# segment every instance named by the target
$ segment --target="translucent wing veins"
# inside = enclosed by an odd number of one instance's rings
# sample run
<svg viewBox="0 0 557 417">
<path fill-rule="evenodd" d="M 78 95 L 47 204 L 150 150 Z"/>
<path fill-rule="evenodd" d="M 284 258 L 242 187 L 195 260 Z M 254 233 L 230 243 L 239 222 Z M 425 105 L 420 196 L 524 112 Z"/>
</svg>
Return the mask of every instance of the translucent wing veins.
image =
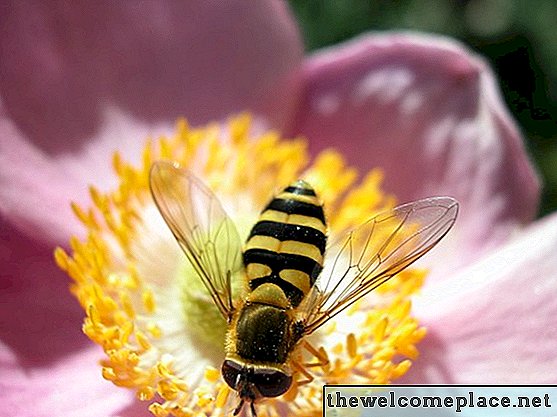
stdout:
<svg viewBox="0 0 557 417">
<path fill-rule="evenodd" d="M 328 250 L 324 270 L 305 301 L 304 311 L 305 333 L 310 334 L 331 318 L 374 289 L 382 284 L 414 262 L 434 247 L 446 234 L 454 224 L 458 211 L 458 202 L 450 197 L 433 197 L 398 206 L 390 211 L 372 218 L 359 227 L 351 231 Z"/>
<path fill-rule="evenodd" d="M 229 319 L 234 308 L 231 281 L 233 272 L 241 268 L 241 244 L 236 228 L 213 193 L 188 171 L 179 168 L 168 162 L 160 161 L 153 164 L 150 174 L 150 186 L 152 194 L 159 211 L 215 303 L 225 318 Z"/>
</svg>

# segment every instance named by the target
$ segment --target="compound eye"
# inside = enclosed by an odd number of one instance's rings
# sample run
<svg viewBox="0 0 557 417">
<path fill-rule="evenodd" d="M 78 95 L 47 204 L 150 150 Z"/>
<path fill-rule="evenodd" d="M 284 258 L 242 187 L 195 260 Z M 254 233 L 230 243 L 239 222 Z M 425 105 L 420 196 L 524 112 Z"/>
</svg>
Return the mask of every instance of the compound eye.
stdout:
<svg viewBox="0 0 557 417">
<path fill-rule="evenodd" d="M 280 371 L 267 369 L 259 369 L 255 371 L 252 381 L 262 396 L 267 397 L 276 397 L 285 393 L 290 387 L 292 383 L 292 377 Z"/>
<path fill-rule="evenodd" d="M 237 390 L 237 384 L 239 380 L 238 377 L 242 370 L 242 366 L 234 361 L 229 360 L 225 360 L 222 366 L 221 370 L 223 377 L 225 381 L 232 389 Z"/>
</svg>

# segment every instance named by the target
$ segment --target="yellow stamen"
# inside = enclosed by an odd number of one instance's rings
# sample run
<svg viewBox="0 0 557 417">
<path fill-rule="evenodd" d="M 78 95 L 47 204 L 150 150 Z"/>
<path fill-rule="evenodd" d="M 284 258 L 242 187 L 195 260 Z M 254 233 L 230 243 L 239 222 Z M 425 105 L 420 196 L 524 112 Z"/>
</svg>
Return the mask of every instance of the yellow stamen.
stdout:
<svg viewBox="0 0 557 417">
<path fill-rule="evenodd" d="M 309 166 L 306 142 L 302 139 L 284 140 L 275 131 L 253 136 L 250 116 L 244 115 L 230 121 L 225 129 L 217 125 L 194 129 L 184 120 L 178 121 L 175 135 L 147 141 L 139 167 L 128 163 L 116 152 L 111 163 L 120 183 L 115 190 L 106 193 L 90 186 L 91 208 L 83 208 L 72 202 L 73 211 L 88 232 L 85 240 L 71 239 L 71 256 L 59 247 L 54 252 L 55 261 L 73 280 L 71 290 L 85 311 L 83 332 L 104 349 L 106 356 L 102 363 L 102 376 L 116 385 L 134 389 L 140 401 L 154 401 L 148 407 L 155 416 L 228 415 L 238 398 L 223 382 L 219 371 L 222 360 L 225 322 L 213 305 L 155 209 L 148 187 L 148 176 L 152 162 L 163 158 L 176 161 L 202 178 L 225 204 L 244 239 L 262 207 L 276 191 L 300 177 L 311 183 L 324 203 L 332 239 L 342 231 L 362 223 L 375 213 L 394 205 L 394 198 L 381 192 L 382 171 L 372 170 L 359 183 L 357 170 L 347 166 L 340 154 L 333 150 L 322 151 Z M 380 301 L 372 308 L 359 303 L 338 319 L 351 322 L 355 330 L 342 334 L 343 327 L 333 322 L 322 330 L 318 349 L 322 357 L 329 357 L 329 365 L 307 369 L 315 379 L 310 383 L 293 387 L 285 396 L 258 403 L 258 415 L 267 416 L 290 414 L 321 415 L 320 387 L 325 383 L 387 383 L 397 379 L 407 371 L 418 354 L 416 345 L 425 335 L 425 331 L 410 314 L 411 308 L 409 297 L 419 289 L 425 276 L 423 270 L 406 270 L 380 288 Z M 196 368 L 201 371 L 194 378 L 192 369 Z"/>
</svg>

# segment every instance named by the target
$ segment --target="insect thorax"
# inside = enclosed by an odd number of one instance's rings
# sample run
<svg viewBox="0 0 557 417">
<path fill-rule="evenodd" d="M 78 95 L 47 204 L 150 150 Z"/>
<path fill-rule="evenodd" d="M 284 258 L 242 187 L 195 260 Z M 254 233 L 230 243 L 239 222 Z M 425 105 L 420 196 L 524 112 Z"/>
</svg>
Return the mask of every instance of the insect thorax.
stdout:
<svg viewBox="0 0 557 417">
<path fill-rule="evenodd" d="M 236 352 L 241 358 L 256 362 L 286 363 L 294 341 L 292 337 L 291 326 L 292 322 L 288 314 L 284 310 L 271 306 L 259 304 L 253 304 L 251 305 L 246 305 L 239 314 L 238 320 L 236 324 Z"/>
</svg>

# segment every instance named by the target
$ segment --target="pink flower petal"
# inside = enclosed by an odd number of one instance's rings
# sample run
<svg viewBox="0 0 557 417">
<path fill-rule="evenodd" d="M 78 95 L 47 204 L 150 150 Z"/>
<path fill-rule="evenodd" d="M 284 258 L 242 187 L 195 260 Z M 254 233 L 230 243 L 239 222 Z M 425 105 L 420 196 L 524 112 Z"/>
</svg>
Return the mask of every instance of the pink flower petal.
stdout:
<svg viewBox="0 0 557 417">
<path fill-rule="evenodd" d="M 146 404 L 138 401 L 132 392 L 117 388 L 111 383 L 102 379 L 99 361 L 103 355 L 98 347 L 94 347 L 81 331 L 83 312 L 68 290 L 68 279 L 53 263 L 51 248 L 39 245 L 23 236 L 3 221 L 0 227 L 0 261 L 3 266 L 0 281 L 0 384 L 0 415 L 16 417 L 48 417 L 52 416 L 99 417 L 109 416 L 132 417 L 150 416 Z"/>
<path fill-rule="evenodd" d="M 0 412 L 2 416 L 21 417 L 50 417 L 54 416 L 75 417 L 146 417 L 151 416 L 145 403 L 141 404 L 134 396 L 133 392 L 116 387 L 101 377 L 101 368 L 97 361 L 103 356 L 99 348 L 94 347 L 75 355 L 68 356 L 62 361 L 51 366 L 32 369 L 24 371 L 15 367 L 10 367 L 0 361 L 0 370 L 2 377 L 0 384 Z"/>
<path fill-rule="evenodd" d="M 469 262 L 507 238 L 517 225 L 531 220 L 536 212 L 539 195 L 539 181 L 525 153 L 520 134 L 502 104 L 491 72 L 481 58 L 473 56 L 460 45 L 447 39 L 415 34 L 391 34 L 378 36 L 365 36 L 343 45 L 318 53 L 307 61 L 304 70 L 306 86 L 305 95 L 292 131 L 309 136 L 313 152 L 331 146 L 341 149 L 351 162 L 364 170 L 379 165 L 385 172 L 385 188 L 396 195 L 400 202 L 433 195 L 451 195 L 461 202 L 460 217 L 444 251 L 449 253 L 442 264 L 435 265 L 437 277 Z"/>
<path fill-rule="evenodd" d="M 109 1 L 68 3 L 63 1 L 51 2 L 47 5 L 40 1 L 14 2 L 3 7 L 2 19 L 3 35 L 0 49 L 3 77 L 0 85 L 5 105 L 13 119 L 29 138 L 49 152 L 79 150 L 79 140 L 90 135 L 96 130 L 103 108 L 108 102 L 141 119 L 174 121 L 178 117 L 186 116 L 195 123 L 218 119 L 234 111 L 257 107 L 274 88 L 281 94 L 273 110 L 280 113 L 290 111 L 290 92 L 278 83 L 300 64 L 302 49 L 297 28 L 283 2 L 264 1 L 248 4 L 243 1 L 214 2 L 198 0 L 184 2 L 156 1 L 133 4 Z"/>
<path fill-rule="evenodd" d="M 72 232 L 79 232 L 78 222 L 71 210 L 69 203 L 70 199 L 81 202 L 86 201 L 86 186 L 73 173 L 56 165 L 48 155 L 44 154 L 23 138 L 21 133 L 5 115 L 0 102 L 0 213 L 5 223 L 9 219 L 11 224 L 15 226 L 29 237 L 42 239 L 47 236 L 52 245 L 67 241 Z M 14 252 L 14 263 L 17 247 L 10 249 Z"/>
<path fill-rule="evenodd" d="M 46 5 L 41 1 L 12 2 L 3 6 L 0 21 L 3 30 L 0 39 L 0 133 L 2 156 L 0 167 L 0 186 L 3 190 L 1 212 L 10 221 L 39 237 L 48 229 L 55 233 L 65 225 L 56 225 L 56 215 L 68 219 L 68 199 L 83 201 L 86 195 L 86 184 L 93 183 L 103 186 L 109 183 L 111 154 L 118 148 L 129 159 L 137 158 L 146 133 L 164 133 L 180 117 L 186 116 L 193 124 L 217 119 L 247 109 L 266 114 L 274 125 L 281 126 L 290 118 L 297 96 L 296 78 L 292 75 L 302 59 L 302 46 L 295 23 L 284 3 L 271 0 L 264 0 L 249 4 L 240 0 L 222 3 L 200 0 L 184 2 L 157 1 L 135 4 L 107 1 L 94 3 L 54 1 Z M 59 235 L 49 238 L 60 241 Z M 59 233 L 67 239 L 67 232 Z"/>
<path fill-rule="evenodd" d="M 405 378 L 406 383 L 437 383 L 528 384 L 557 383 L 557 256 L 557 215 L 554 214 L 529 227 L 524 234 L 448 280 L 429 287 L 414 303 L 415 314 L 428 329 L 428 336 L 419 346 L 420 356 Z"/>
<path fill-rule="evenodd" d="M 0 262 L 2 266 L 0 282 L 0 340 L 17 358 L 18 366 L 28 369 L 36 367 L 46 367 L 65 356 L 79 351 L 91 343 L 81 331 L 81 325 L 83 318 L 83 311 L 68 290 L 69 278 L 55 266 L 51 247 L 43 246 L 23 236 L 3 221 L 0 225 Z"/>
</svg>

